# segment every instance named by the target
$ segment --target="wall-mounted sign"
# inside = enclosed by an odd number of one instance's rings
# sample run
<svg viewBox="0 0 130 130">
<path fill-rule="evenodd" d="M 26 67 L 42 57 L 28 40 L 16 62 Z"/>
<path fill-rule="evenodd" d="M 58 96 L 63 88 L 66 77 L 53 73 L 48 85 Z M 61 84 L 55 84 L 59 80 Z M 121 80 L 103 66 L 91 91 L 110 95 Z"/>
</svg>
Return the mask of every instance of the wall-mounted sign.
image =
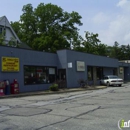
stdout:
<svg viewBox="0 0 130 130">
<path fill-rule="evenodd" d="M 2 57 L 2 71 L 5 72 L 18 72 L 19 70 L 19 58 L 7 57 Z"/>
<path fill-rule="evenodd" d="M 72 62 L 71 62 L 69 63 L 68 64 L 68 68 L 72 68 Z"/>
<path fill-rule="evenodd" d="M 122 68 L 124 67 L 119 67 L 119 73 L 122 74 L 123 74 L 124 69 Z"/>
<path fill-rule="evenodd" d="M 85 62 L 81 61 L 78 61 L 76 62 L 77 66 L 77 71 L 85 71 Z"/>
</svg>

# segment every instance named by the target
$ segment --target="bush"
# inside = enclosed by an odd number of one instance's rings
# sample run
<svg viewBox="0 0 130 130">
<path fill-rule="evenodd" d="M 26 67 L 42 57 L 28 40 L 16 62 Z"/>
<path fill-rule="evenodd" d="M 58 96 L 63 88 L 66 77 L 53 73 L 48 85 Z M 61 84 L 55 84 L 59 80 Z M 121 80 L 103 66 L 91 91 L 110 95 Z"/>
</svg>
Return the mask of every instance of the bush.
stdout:
<svg viewBox="0 0 130 130">
<path fill-rule="evenodd" d="M 58 84 L 52 84 L 49 89 L 52 91 L 58 91 Z"/>
</svg>

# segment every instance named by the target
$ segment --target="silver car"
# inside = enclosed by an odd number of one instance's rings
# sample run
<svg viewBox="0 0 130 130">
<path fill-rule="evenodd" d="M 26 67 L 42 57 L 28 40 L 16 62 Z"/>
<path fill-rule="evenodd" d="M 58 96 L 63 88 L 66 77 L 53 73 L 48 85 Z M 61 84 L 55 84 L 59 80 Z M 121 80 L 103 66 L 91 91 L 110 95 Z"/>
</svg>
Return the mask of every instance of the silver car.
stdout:
<svg viewBox="0 0 130 130">
<path fill-rule="evenodd" d="M 107 75 L 105 76 L 104 77 L 104 78 L 100 80 L 100 84 L 107 85 L 108 86 L 113 85 L 114 86 L 115 85 L 122 86 L 123 82 L 123 79 L 122 79 L 115 75 Z"/>
</svg>

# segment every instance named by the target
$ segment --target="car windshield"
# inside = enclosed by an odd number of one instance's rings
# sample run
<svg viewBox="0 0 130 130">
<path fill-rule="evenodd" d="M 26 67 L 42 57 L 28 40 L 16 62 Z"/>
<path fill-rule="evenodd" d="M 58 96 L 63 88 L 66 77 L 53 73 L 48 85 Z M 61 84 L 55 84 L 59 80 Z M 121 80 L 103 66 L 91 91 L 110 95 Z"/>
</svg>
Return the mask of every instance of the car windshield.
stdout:
<svg viewBox="0 0 130 130">
<path fill-rule="evenodd" d="M 117 79 L 119 77 L 115 76 L 109 76 L 109 79 Z"/>
</svg>

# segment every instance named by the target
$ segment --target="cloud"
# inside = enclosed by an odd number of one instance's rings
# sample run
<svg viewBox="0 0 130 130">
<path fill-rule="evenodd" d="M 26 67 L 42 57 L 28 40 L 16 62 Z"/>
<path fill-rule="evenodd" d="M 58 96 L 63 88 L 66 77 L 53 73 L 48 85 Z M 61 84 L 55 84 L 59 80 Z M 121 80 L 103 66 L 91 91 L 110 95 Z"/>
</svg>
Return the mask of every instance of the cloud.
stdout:
<svg viewBox="0 0 130 130">
<path fill-rule="evenodd" d="M 126 6 L 127 0 L 120 0 L 117 5 L 118 6 L 123 7 L 125 4 Z"/>
<path fill-rule="evenodd" d="M 130 33 L 129 33 L 125 35 L 124 40 L 126 41 L 130 41 Z"/>
<path fill-rule="evenodd" d="M 106 30 L 102 30 L 99 32 L 101 40 L 102 41 L 105 43 L 109 44 L 110 45 L 114 45 L 112 44 L 116 41 L 120 43 L 121 44 L 126 44 L 130 43 L 130 26 L 129 22 L 130 20 L 129 16 L 119 15 L 115 18 L 115 19 L 111 21 L 107 29 Z"/>
<path fill-rule="evenodd" d="M 112 14 L 114 15 L 112 15 L 101 13 L 96 14 L 92 19 L 95 23 L 95 27 L 96 25 L 100 26 L 100 28 L 100 30 L 98 26 L 98 30 L 94 30 L 99 34 L 99 39 L 100 39 L 102 43 L 109 45 L 113 45 L 116 40 L 120 45 L 129 44 L 130 44 L 130 15 L 129 17 L 130 11 L 130 1 L 126 0 L 121 0 L 117 3 L 116 7 L 116 11 Z M 104 16 L 104 21 L 100 21 L 101 17 L 102 19 Z M 115 12 L 118 10 L 120 9 L 120 11 L 119 12 Z M 100 25 L 99 24 L 100 22 Z"/>
<path fill-rule="evenodd" d="M 93 17 L 92 21 L 97 24 L 102 24 L 109 20 L 109 17 L 105 14 L 102 12 L 101 12 L 97 14 Z"/>
<path fill-rule="evenodd" d="M 120 0 L 117 5 L 117 7 L 121 7 L 122 9 L 126 11 L 130 11 L 130 1 L 128 0 Z"/>
</svg>

